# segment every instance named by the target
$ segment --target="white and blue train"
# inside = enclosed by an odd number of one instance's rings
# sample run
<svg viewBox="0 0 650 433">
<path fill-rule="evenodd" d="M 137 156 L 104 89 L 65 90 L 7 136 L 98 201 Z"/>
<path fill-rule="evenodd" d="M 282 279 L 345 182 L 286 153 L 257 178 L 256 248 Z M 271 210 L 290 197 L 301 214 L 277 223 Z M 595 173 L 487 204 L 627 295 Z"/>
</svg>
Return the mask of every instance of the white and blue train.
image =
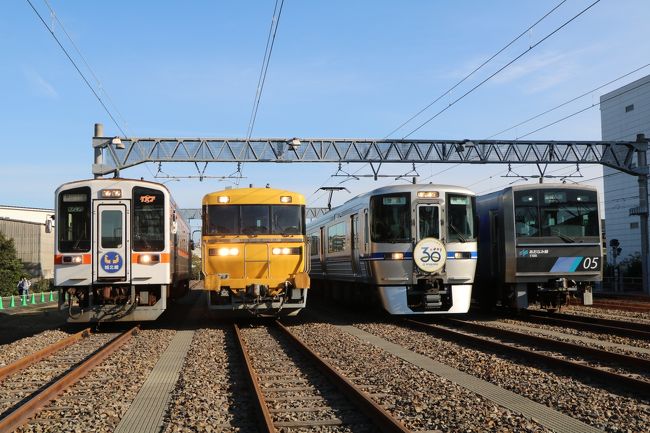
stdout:
<svg viewBox="0 0 650 433">
<path fill-rule="evenodd" d="M 466 188 L 455 186 L 427 184 L 390 186 L 379 188 L 352 199 L 308 224 L 307 231 L 310 240 L 311 260 L 310 276 L 315 287 L 332 292 L 336 298 L 360 300 L 369 304 L 376 296 L 385 310 L 392 314 L 423 314 L 466 313 L 469 308 L 477 258 L 477 222 L 475 208 L 475 194 Z"/>
</svg>

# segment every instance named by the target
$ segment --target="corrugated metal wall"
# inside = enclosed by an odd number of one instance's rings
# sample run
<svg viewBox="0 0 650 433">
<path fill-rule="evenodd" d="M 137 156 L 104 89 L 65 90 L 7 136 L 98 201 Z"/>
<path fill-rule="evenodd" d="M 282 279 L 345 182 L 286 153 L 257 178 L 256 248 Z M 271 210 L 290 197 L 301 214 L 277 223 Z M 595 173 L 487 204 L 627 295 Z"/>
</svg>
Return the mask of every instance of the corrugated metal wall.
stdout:
<svg viewBox="0 0 650 433">
<path fill-rule="evenodd" d="M 5 236 L 14 240 L 18 258 L 23 262 L 27 271 L 34 277 L 53 278 L 53 257 L 54 237 L 54 233 L 45 233 L 45 225 L 11 220 L 0 219 L 0 230 Z"/>
</svg>

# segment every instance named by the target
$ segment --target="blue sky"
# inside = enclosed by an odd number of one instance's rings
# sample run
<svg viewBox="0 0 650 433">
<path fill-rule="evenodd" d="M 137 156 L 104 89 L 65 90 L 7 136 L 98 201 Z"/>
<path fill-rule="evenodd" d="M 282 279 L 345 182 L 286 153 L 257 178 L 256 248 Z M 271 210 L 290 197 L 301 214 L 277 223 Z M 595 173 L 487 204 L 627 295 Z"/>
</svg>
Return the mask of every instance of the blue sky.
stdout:
<svg viewBox="0 0 650 433">
<path fill-rule="evenodd" d="M 307 1 L 285 0 L 253 137 L 356 137 L 381 138 L 432 101 L 561 1 Z M 49 0 L 53 8 L 97 75 L 124 120 L 120 122 L 130 136 L 245 137 L 275 1 L 136 2 L 124 1 L 97 2 Z M 0 139 L 2 144 L 0 204 L 52 208 L 54 189 L 63 182 L 91 177 L 93 123 L 104 123 L 106 136 L 120 133 L 26 1 L 0 2 Z M 646 0 L 604 0 L 410 137 L 438 139 L 485 138 L 650 62 L 647 27 L 650 17 L 650 3 Z M 241 185 L 270 185 L 304 192 L 312 206 L 325 206 L 325 196 L 314 191 L 321 185 L 338 185 L 343 178 L 329 178 L 338 168 L 331 164 L 280 165 L 276 164 L 245 164 Z M 400 138 L 594 1 L 570 0 L 482 70 L 393 137 Z M 499 165 L 450 167 L 439 163 L 418 167 L 422 182 L 461 184 L 481 193 L 505 187 L 514 179 L 501 178 L 507 167 Z M 600 113 L 597 107 L 526 138 L 545 140 L 600 140 Z M 597 102 L 600 95 L 650 73 L 650 67 L 536 121 L 495 138 L 512 139 Z M 201 196 L 231 184 L 222 180 L 184 180 L 167 182 L 181 207 L 199 207 Z M 397 181 L 392 178 L 349 180 L 342 184 L 354 194 Z M 159 167 L 152 163 L 123 171 L 122 176 L 153 178 Z M 163 172 L 178 175 L 196 175 L 192 165 L 164 164 Z M 234 164 L 211 164 L 205 174 L 222 177 L 236 170 Z M 602 175 L 600 166 L 581 167 L 585 180 Z M 31 0 L 50 25 L 53 21 L 43 0 Z M 382 174 L 406 173 L 411 167 L 386 165 Z M 53 30 L 70 52 L 74 52 L 59 25 Z M 517 173 L 532 174 L 534 166 L 516 167 Z M 336 205 L 351 196 L 342 192 L 333 198 Z M 576 167 L 567 167 L 553 174 L 570 174 Z M 348 165 L 343 170 L 355 173 L 361 165 Z M 92 77 L 78 58 L 85 75 Z"/>
</svg>

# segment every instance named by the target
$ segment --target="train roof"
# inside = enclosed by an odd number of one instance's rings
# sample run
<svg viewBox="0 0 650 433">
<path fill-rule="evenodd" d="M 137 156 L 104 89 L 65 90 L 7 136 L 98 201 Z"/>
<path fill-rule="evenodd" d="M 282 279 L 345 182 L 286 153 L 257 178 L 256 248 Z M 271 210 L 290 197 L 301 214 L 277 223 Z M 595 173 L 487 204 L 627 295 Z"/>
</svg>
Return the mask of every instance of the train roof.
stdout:
<svg viewBox="0 0 650 433">
<path fill-rule="evenodd" d="M 217 197 L 222 196 L 229 196 L 231 200 L 230 204 L 281 204 L 280 199 L 281 196 L 288 196 L 292 197 L 291 205 L 305 205 L 305 199 L 304 195 L 296 192 L 281 189 L 269 188 L 237 188 L 235 189 L 226 189 L 209 193 L 204 196 L 202 200 L 203 204 L 217 204 Z"/>
<path fill-rule="evenodd" d="M 358 206 L 368 200 L 370 196 L 387 194 L 400 192 L 427 191 L 438 191 L 465 194 L 473 196 L 476 195 L 474 192 L 464 187 L 455 185 L 437 184 L 430 183 L 428 184 L 409 184 L 385 186 L 363 193 L 347 201 L 343 204 L 330 210 L 330 211 L 319 217 L 312 220 L 308 225 L 317 224 L 328 220 L 334 215 L 348 210 Z"/>
<path fill-rule="evenodd" d="M 165 190 L 169 194 L 169 190 L 163 183 L 154 182 L 142 179 L 118 178 L 93 178 L 89 179 L 85 179 L 67 182 L 59 186 L 56 191 L 58 191 L 67 187 L 79 186 L 88 185 L 94 185 L 103 184 L 107 185 L 123 183 L 129 183 L 133 185 L 148 185 L 158 187 Z"/>
<path fill-rule="evenodd" d="M 570 184 L 558 183 L 533 183 L 529 184 L 513 185 L 500 190 L 478 196 L 482 198 L 503 194 L 507 191 L 529 191 L 543 189 L 567 189 L 580 190 L 597 191 L 596 187 L 589 185 Z"/>
</svg>

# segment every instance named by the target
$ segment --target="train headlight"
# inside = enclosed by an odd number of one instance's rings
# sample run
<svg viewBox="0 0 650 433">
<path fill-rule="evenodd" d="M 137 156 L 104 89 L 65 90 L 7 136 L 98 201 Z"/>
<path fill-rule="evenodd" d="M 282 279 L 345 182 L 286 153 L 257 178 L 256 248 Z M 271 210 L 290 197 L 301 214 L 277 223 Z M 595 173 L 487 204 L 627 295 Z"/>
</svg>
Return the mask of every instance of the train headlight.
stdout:
<svg viewBox="0 0 650 433">
<path fill-rule="evenodd" d="M 100 191 L 100 194 L 102 198 L 121 198 L 122 196 L 122 191 L 119 189 L 104 189 Z"/>
<path fill-rule="evenodd" d="M 160 256 L 157 254 L 142 254 L 138 256 L 138 263 L 146 265 L 160 262 Z"/>
<path fill-rule="evenodd" d="M 401 252 L 393 252 L 395 253 L 391 253 L 391 259 L 394 260 L 403 260 L 404 256 L 405 255 Z"/>
<path fill-rule="evenodd" d="M 218 203 L 229 203 L 230 201 L 230 197 L 228 196 L 218 196 L 218 200 L 217 198 Z"/>
<path fill-rule="evenodd" d="M 290 196 L 281 196 L 280 199 L 281 203 L 291 203 L 292 201 L 292 197 Z"/>
<path fill-rule="evenodd" d="M 239 249 L 235 247 L 223 247 L 218 249 L 217 254 L 220 256 L 235 256 L 239 254 Z"/>
<path fill-rule="evenodd" d="M 281 247 L 276 247 L 272 249 L 272 254 L 275 255 L 300 255 L 302 252 L 300 247 L 292 247 L 294 248 L 287 247 L 279 248 Z"/>
<path fill-rule="evenodd" d="M 76 256 L 63 256 L 62 259 L 62 263 L 67 264 L 81 264 L 83 261 L 82 256 L 78 255 L 74 255 Z"/>
<path fill-rule="evenodd" d="M 418 198 L 438 198 L 439 196 L 439 192 L 437 191 L 418 191 L 417 194 Z"/>
</svg>

